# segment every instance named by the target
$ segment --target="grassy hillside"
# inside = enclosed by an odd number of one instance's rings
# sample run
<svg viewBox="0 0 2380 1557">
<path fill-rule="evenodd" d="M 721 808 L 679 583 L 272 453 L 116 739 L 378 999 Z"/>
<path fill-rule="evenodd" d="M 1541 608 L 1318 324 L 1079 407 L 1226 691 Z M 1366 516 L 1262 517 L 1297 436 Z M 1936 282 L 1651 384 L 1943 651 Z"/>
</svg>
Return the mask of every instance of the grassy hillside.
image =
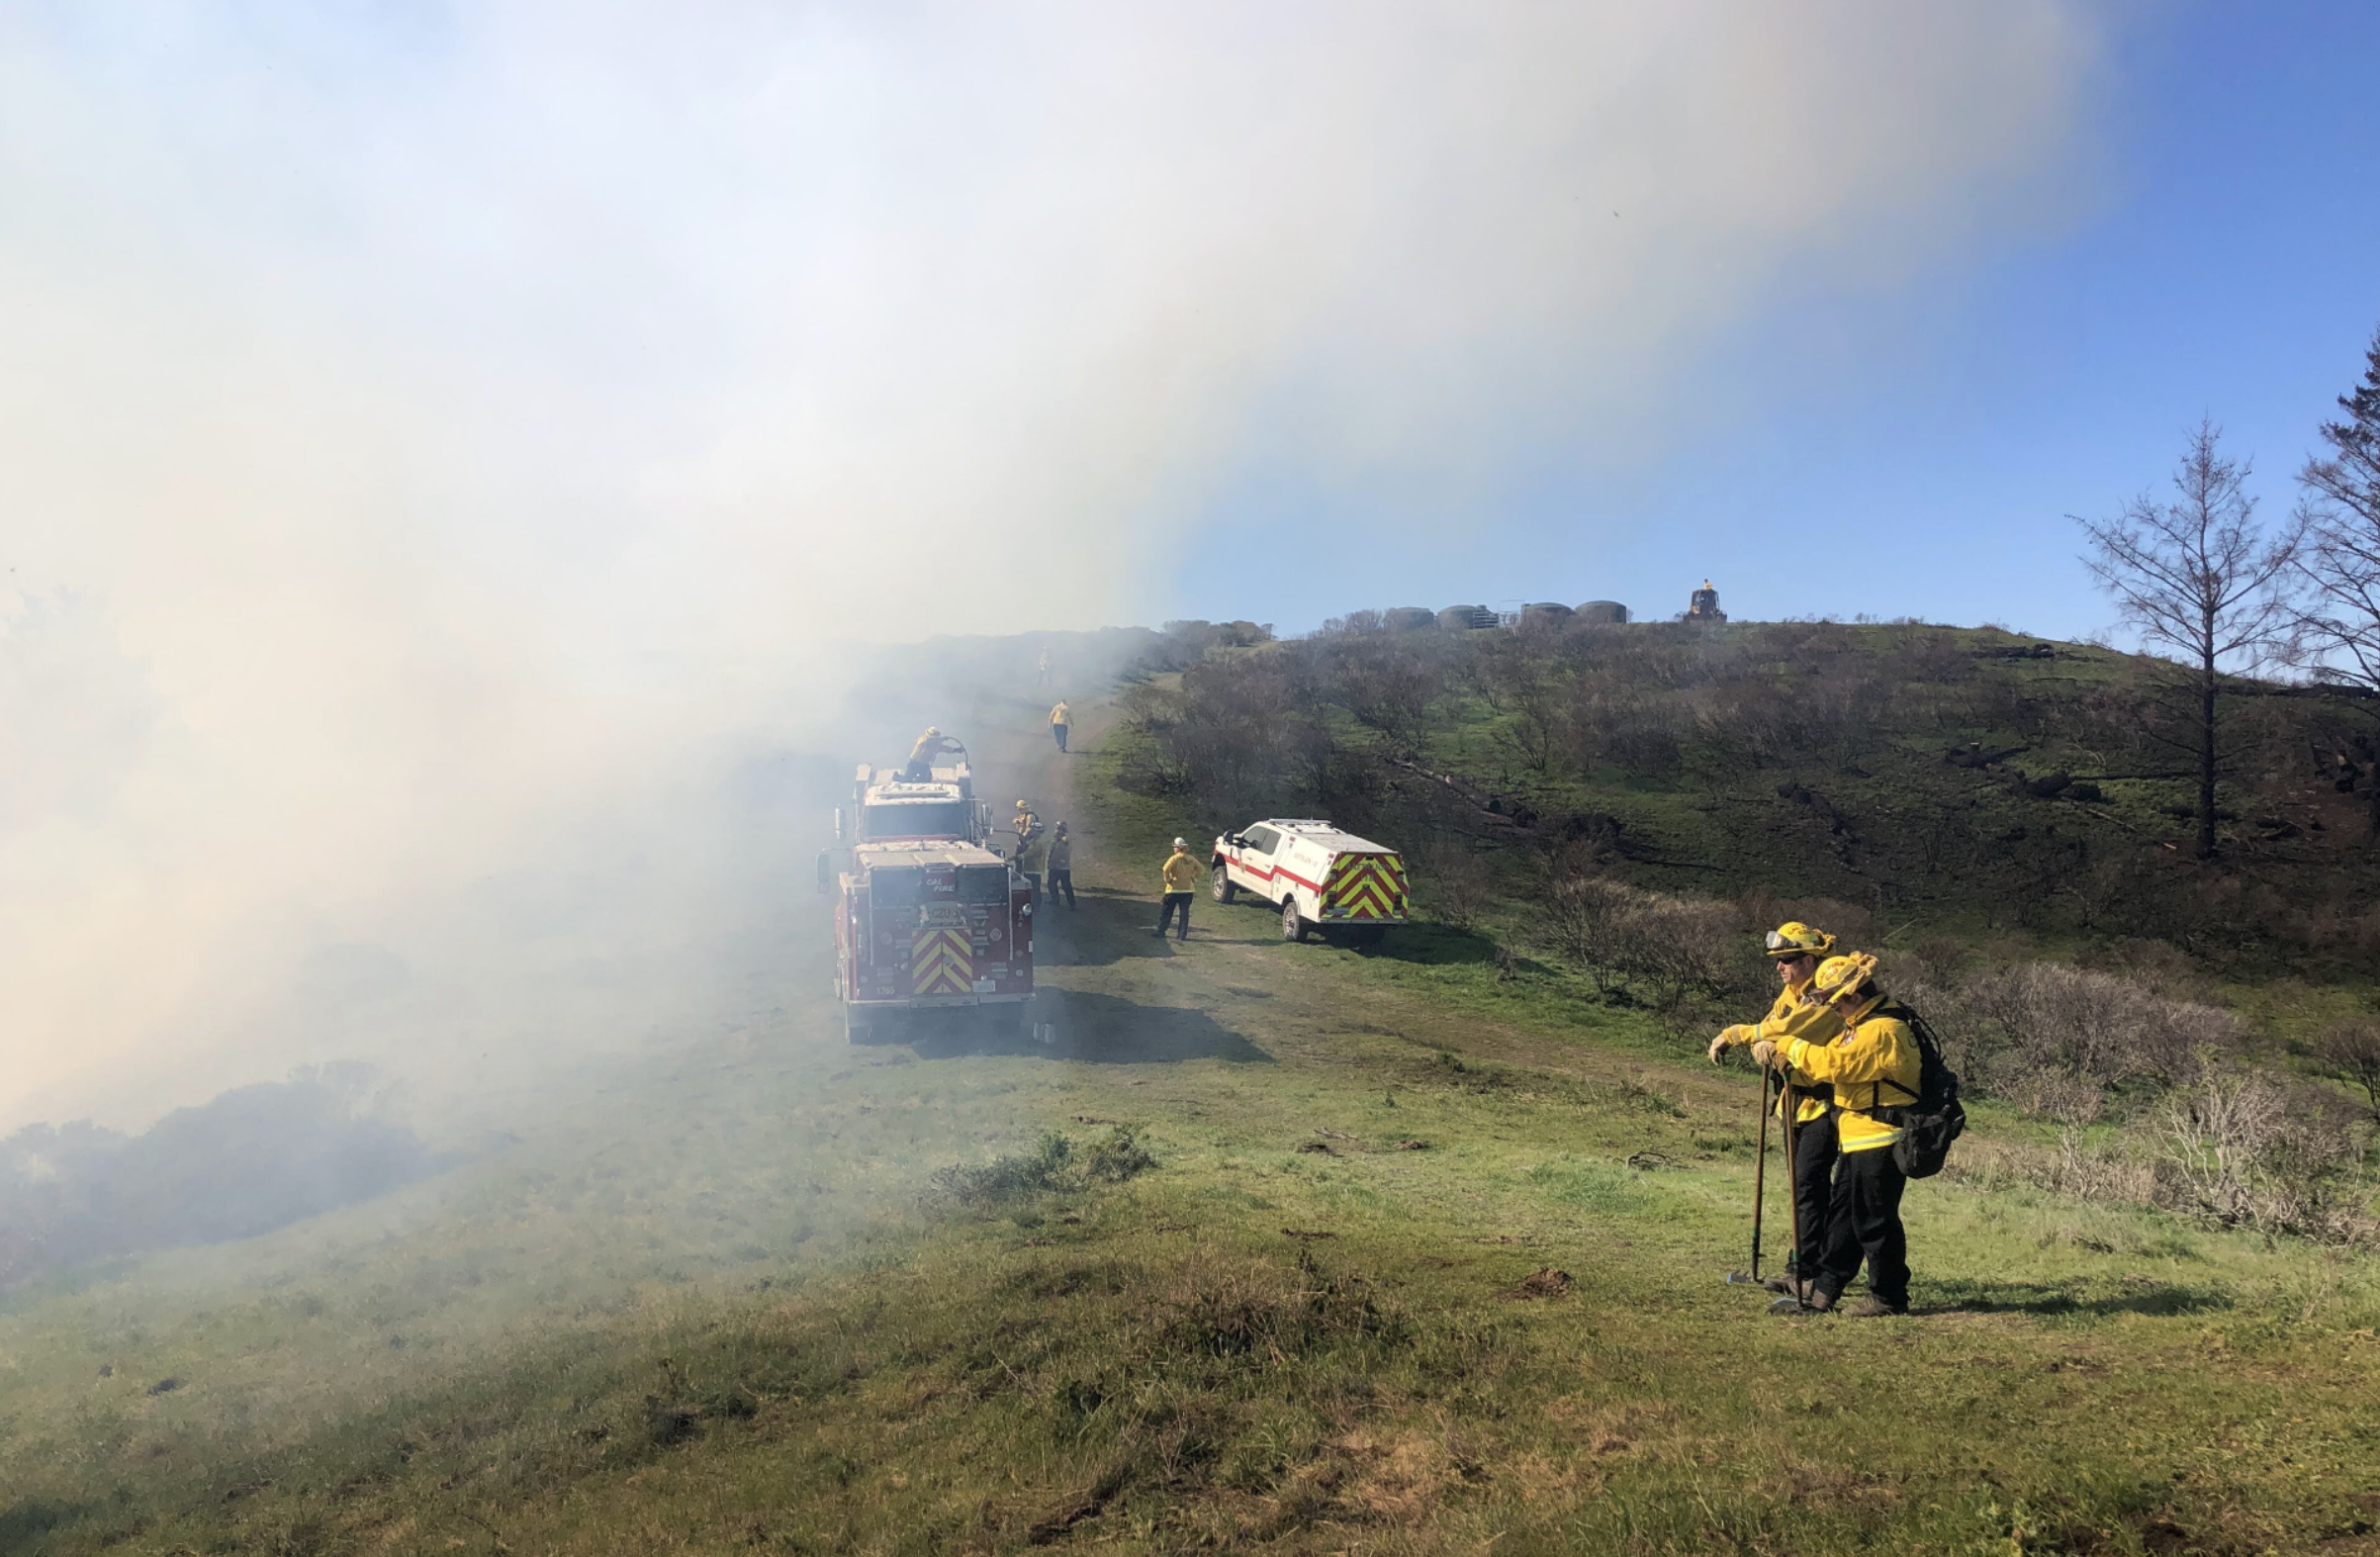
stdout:
<svg viewBox="0 0 2380 1557">
<path fill-rule="evenodd" d="M 2187 858 L 2192 768 L 2149 661 L 2098 648 L 1928 625 L 1750 624 L 1713 629 L 1668 623 L 1525 633 L 1349 632 L 1209 656 L 1178 681 L 1138 687 L 1125 704 L 1142 742 L 1122 776 L 1128 785 L 1224 820 L 1287 805 L 1315 806 L 1397 829 L 1422 846 L 1486 858 L 1513 887 L 1539 858 L 1571 849 L 1639 885 L 1735 897 L 1763 894 L 1836 899 L 1868 911 L 1901 935 L 2014 929 L 2059 943 L 2151 937 L 2207 959 L 2274 958 L 2333 976 L 2367 973 L 2380 947 L 2380 882 L 2368 830 L 2374 710 L 2362 698 L 2239 680 L 2225 698 L 2224 857 L 2210 868 Z"/>
<path fill-rule="evenodd" d="M 1721 1275 L 1743 1261 L 1752 1175 L 1753 1088 L 1648 1008 L 1600 1000 L 1582 974 L 1510 945 L 1499 920 L 1420 927 L 1394 956 L 1279 944 L 1262 909 L 1201 904 L 1186 948 L 1148 938 L 1156 845 L 1204 818 L 1178 797 L 1118 788 L 1149 755 L 1090 706 L 1072 764 L 1050 754 L 1039 698 L 1022 689 L 987 702 L 976 747 L 998 778 L 1076 826 L 1083 911 L 1044 922 L 1045 982 L 1062 994 L 1060 1047 L 1010 1053 L 846 1048 L 826 999 L 824 916 L 798 916 L 776 985 L 736 1031 L 660 1034 L 652 1056 L 565 1079 L 511 1146 L 394 1196 L 247 1242 L 136 1260 L 101 1276 L 13 1292 L 0 1316 L 0 1552 L 949 1552 L 1102 1546 L 1129 1551 L 2123 1552 L 2380 1550 L 2368 1469 L 2380 1456 L 2380 1268 L 2367 1250 L 2229 1232 L 2161 1210 L 2054 1192 L 2023 1171 L 2044 1131 L 1986 1103 L 1961 1172 L 1909 1194 L 1917 1316 L 1892 1321 L 1776 1320 Z M 1612 798 L 1628 786 L 1550 773 L 1516 781 Z"/>
</svg>

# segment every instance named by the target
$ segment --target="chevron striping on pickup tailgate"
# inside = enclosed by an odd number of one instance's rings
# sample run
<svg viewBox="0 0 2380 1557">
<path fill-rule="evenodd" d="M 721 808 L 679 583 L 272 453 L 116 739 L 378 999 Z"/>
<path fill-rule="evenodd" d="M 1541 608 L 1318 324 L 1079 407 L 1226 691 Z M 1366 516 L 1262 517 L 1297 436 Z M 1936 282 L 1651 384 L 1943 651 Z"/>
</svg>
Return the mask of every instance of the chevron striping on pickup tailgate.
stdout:
<svg viewBox="0 0 2380 1557">
<path fill-rule="evenodd" d="M 973 962 L 968 933 L 963 929 L 937 928 L 921 930 L 913 942 L 911 966 L 914 992 L 918 995 L 966 994 L 973 981 Z"/>
<path fill-rule="evenodd" d="M 1406 909 L 1407 885 L 1400 859 L 1387 855 L 1349 854 L 1339 857 L 1328 879 L 1324 905 L 1325 913 L 1355 919 L 1404 917 Z"/>
</svg>

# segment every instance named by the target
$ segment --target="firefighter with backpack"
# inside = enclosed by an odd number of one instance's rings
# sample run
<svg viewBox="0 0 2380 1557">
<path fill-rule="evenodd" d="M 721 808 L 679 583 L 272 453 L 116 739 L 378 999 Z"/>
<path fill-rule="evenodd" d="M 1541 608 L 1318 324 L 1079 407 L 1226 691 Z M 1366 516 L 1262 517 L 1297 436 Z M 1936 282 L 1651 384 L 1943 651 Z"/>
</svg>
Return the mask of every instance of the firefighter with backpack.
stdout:
<svg viewBox="0 0 2380 1557">
<path fill-rule="evenodd" d="M 1796 1077 L 1832 1086 L 1830 1108 L 1839 1155 L 1832 1181 L 1826 1236 L 1807 1288 L 1796 1294 L 1806 1310 L 1830 1311 L 1865 1262 L 1870 1294 L 1843 1312 L 1858 1319 L 1907 1313 L 1909 1272 L 1899 1206 L 1906 1179 L 1938 1172 L 1949 1144 L 1965 1126 L 1953 1076 L 1914 1011 L 1891 999 L 1876 980 L 1877 959 L 1857 953 L 1825 960 L 1811 978 L 1812 1005 L 1789 1015 L 1779 1035 L 1765 1034 L 1752 1044 L 1752 1058 L 1764 1067 L 1783 1061 Z M 1812 1040 L 1826 1014 L 1840 1024 L 1840 1037 Z"/>
<path fill-rule="evenodd" d="M 1785 1274 L 1763 1282 L 1772 1291 L 1798 1298 L 1806 1291 L 1826 1242 L 1831 1203 L 1831 1179 L 1839 1152 L 1828 1084 L 1799 1077 L 1788 1079 L 1774 1111 L 1782 1122 L 1790 1108 L 1790 1175 L 1796 1247 L 1788 1252 Z M 1811 988 L 1814 975 L 1837 942 L 1834 935 L 1794 919 L 1768 933 L 1764 952 L 1779 975 L 1780 991 L 1762 1023 L 1728 1026 L 1709 1045 L 1708 1057 L 1716 1064 L 1728 1049 L 1792 1036 L 1823 1044 L 1841 1032 L 1841 1011 L 1817 999 Z"/>
</svg>

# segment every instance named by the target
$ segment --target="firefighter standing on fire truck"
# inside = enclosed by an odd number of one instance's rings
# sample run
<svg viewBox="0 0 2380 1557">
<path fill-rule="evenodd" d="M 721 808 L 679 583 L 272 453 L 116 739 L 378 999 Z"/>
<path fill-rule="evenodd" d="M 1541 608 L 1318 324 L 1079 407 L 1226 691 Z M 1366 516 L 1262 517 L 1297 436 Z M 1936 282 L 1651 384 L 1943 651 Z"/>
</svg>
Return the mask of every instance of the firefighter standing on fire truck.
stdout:
<svg viewBox="0 0 2380 1557">
<path fill-rule="evenodd" d="M 931 767 L 933 758 L 941 753 L 962 751 L 962 745 L 955 739 L 943 735 L 937 727 L 929 726 L 917 741 L 903 771 L 903 779 L 913 782 L 925 782 L 931 779 Z"/>
</svg>

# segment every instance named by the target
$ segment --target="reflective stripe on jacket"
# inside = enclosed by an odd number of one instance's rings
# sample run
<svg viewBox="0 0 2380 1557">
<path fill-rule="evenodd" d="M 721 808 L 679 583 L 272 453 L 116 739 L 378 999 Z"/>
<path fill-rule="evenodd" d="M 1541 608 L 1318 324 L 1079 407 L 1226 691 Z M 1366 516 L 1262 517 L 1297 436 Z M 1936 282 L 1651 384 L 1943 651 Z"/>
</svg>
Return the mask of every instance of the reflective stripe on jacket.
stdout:
<svg viewBox="0 0 2380 1557">
<path fill-rule="evenodd" d="M 1904 1106 L 1916 1099 L 1921 1077 L 1921 1053 L 1911 1029 L 1896 1017 L 1873 1014 L 1878 1002 L 1872 1002 L 1851 1030 L 1833 1044 L 1817 1044 L 1797 1037 L 1784 1046 L 1786 1059 L 1805 1076 L 1834 1084 L 1840 1148 L 1848 1152 L 1890 1145 L 1902 1137 L 1902 1129 L 1875 1116 L 1877 1110 Z"/>
<path fill-rule="evenodd" d="M 1764 1039 L 1783 1047 L 1797 1036 L 1817 1045 L 1830 1042 L 1842 1031 L 1841 1014 L 1829 1005 L 1805 1003 L 1806 984 L 1782 988 L 1767 1016 L 1759 1024 L 1740 1024 L 1726 1029 L 1723 1035 L 1732 1045 L 1747 1046 Z M 1795 1088 L 1799 1098 L 1794 1115 L 1796 1122 L 1810 1122 L 1826 1117 L 1829 1105 L 1824 1090 L 1802 1085 Z M 1784 1118 L 1784 1101 L 1781 1096 L 1776 1109 L 1778 1117 Z"/>
<path fill-rule="evenodd" d="M 1169 892 L 1185 892 L 1195 890 L 1206 870 L 1188 852 L 1176 852 L 1165 861 L 1161 870 L 1165 890 Z"/>
<path fill-rule="evenodd" d="M 1752 1041 L 1766 1038 L 1782 1047 L 1796 1036 L 1816 1045 L 1828 1043 L 1841 1033 L 1841 1015 L 1830 1006 L 1806 1002 L 1807 986 L 1806 982 L 1798 986 L 1782 988 L 1767 1017 L 1755 1028 Z M 1815 1090 L 1798 1084 L 1793 1088 L 1799 1099 L 1794 1116 L 1796 1123 L 1807 1123 L 1826 1118 L 1830 1101 L 1823 1088 Z M 1785 1103 L 1782 1095 L 1777 1106 L 1778 1117 L 1783 1118 Z"/>
</svg>

